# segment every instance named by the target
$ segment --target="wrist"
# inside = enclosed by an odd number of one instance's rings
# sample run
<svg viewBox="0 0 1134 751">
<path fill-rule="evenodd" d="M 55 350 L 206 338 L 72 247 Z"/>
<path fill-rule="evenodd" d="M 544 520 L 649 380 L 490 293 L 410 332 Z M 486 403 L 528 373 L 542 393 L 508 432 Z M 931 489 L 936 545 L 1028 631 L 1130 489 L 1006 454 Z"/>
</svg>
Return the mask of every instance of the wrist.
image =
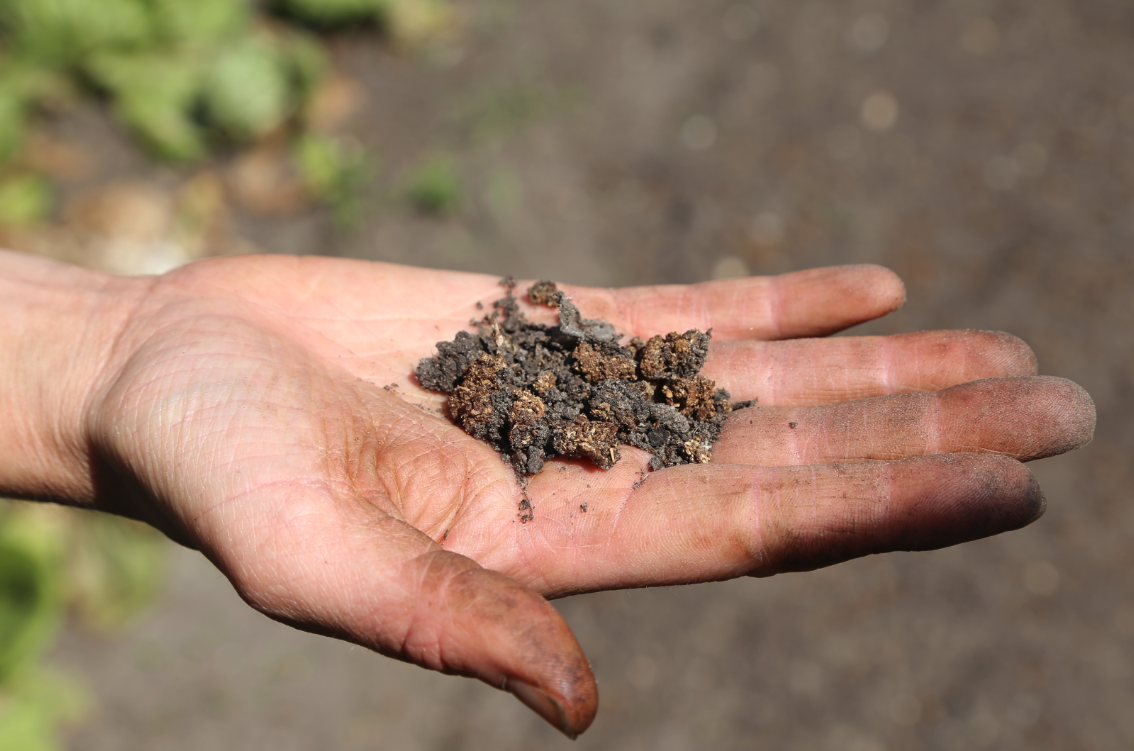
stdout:
<svg viewBox="0 0 1134 751">
<path fill-rule="evenodd" d="M 119 277 L 12 252 L 0 251 L 0 398 L 0 495 L 88 506 L 95 496 L 91 454 L 84 423 L 93 397 L 111 375 L 114 344 L 147 287 L 148 279 Z"/>
</svg>

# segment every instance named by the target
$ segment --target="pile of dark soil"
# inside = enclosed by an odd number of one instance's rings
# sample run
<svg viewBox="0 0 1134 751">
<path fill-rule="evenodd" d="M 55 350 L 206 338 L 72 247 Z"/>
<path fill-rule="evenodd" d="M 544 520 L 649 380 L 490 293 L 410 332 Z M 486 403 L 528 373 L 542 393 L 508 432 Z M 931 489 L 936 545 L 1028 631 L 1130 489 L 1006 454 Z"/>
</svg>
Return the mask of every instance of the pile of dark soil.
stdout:
<svg viewBox="0 0 1134 751">
<path fill-rule="evenodd" d="M 585 458 L 604 470 L 618 462 L 620 443 L 652 452 L 651 469 L 707 460 L 731 407 L 728 393 L 699 373 L 705 361 L 711 332 L 691 331 L 652 337 L 648 342 L 634 337 L 625 348 L 618 343 L 620 336 L 609 322 L 582 318 L 577 308 L 552 282 L 540 281 L 527 291 L 531 302 L 559 309 L 558 326 L 531 323 L 520 309 L 512 292 L 516 282 L 505 279 L 506 296 L 494 303 L 492 312 L 476 322 L 477 334 L 459 332 L 454 341 L 438 343 L 438 356 L 421 360 L 415 374 L 426 389 L 449 393 L 449 415 L 470 434 L 493 445 L 521 478 L 537 473 L 552 457 Z"/>
</svg>

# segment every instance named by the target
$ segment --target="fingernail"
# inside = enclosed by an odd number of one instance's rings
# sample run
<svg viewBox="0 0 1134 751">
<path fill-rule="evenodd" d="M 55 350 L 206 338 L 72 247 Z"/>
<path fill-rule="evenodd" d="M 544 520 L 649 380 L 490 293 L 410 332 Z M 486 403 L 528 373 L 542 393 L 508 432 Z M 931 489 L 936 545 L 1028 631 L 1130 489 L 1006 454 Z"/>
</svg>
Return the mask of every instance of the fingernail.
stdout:
<svg viewBox="0 0 1134 751">
<path fill-rule="evenodd" d="M 572 727 L 562 706 L 548 694 L 532 685 L 515 678 L 509 678 L 505 688 L 524 704 L 573 741 L 579 736 Z"/>
</svg>

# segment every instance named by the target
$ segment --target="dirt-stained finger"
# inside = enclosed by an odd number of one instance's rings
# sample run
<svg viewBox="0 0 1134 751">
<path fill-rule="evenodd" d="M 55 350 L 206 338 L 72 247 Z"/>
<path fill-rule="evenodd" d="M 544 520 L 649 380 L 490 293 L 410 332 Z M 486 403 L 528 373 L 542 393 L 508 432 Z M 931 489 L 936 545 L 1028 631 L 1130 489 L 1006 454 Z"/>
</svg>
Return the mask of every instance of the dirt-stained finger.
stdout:
<svg viewBox="0 0 1134 751">
<path fill-rule="evenodd" d="M 272 554 L 257 555 L 236 566 L 223 566 L 244 598 L 263 613 L 295 627 L 357 643 L 381 653 L 440 672 L 474 677 L 513 695 L 571 739 L 588 728 L 597 713 L 598 697 L 594 676 L 580 645 L 558 611 L 535 591 L 502 574 L 485 569 L 470 558 L 440 549 L 432 540 L 402 522 L 387 518 L 371 524 L 330 525 L 303 519 L 294 530 L 276 530 L 274 543 L 257 547 Z"/>
<path fill-rule="evenodd" d="M 1047 503 L 1033 475 L 1021 464 L 1007 457 L 952 454 L 913 458 L 878 465 L 873 471 L 835 465 L 835 481 L 828 476 L 794 477 L 776 490 L 779 497 L 761 512 L 759 540 L 761 555 L 749 573 L 755 576 L 816 569 L 866 555 L 885 552 L 933 550 L 1021 528 L 1041 517 Z M 800 490 L 789 490 L 794 483 L 803 488 L 818 484 L 815 504 L 795 502 Z M 823 486 L 843 486 L 845 495 L 821 491 Z"/>
<path fill-rule="evenodd" d="M 1041 516 L 1046 501 L 1028 469 L 1018 462 L 1004 456 L 956 454 L 919 457 L 893 462 L 854 463 L 768 468 L 716 464 L 680 466 L 656 472 L 620 505 L 608 507 L 591 506 L 586 514 L 571 514 L 569 505 L 557 513 L 543 504 L 544 528 L 540 551 L 530 551 L 528 562 L 542 568 L 541 589 L 552 596 L 604 589 L 682 584 L 813 569 L 869 554 L 901 550 L 930 550 L 1021 528 Z M 541 567 L 539 557 L 569 542 L 572 550 L 570 568 L 548 561 Z"/>
<path fill-rule="evenodd" d="M 1002 454 L 1025 462 L 1066 452 L 1090 442 L 1096 421 L 1093 402 L 1083 389 L 1067 379 L 1035 376 L 979 380 L 940 391 L 871 398 L 818 407 L 773 407 L 739 410 L 731 415 L 714 450 L 714 461 L 770 466 L 784 466 L 842 461 L 891 460 L 921 455 L 958 452 Z"/>
<path fill-rule="evenodd" d="M 888 336 L 815 338 L 780 341 L 734 341 L 713 343 L 702 373 L 729 390 L 734 400 L 757 400 L 760 405 L 818 405 L 888 394 L 938 390 L 977 379 L 1035 374 L 1037 360 L 1029 347 L 1018 338 L 1002 332 L 950 330 L 921 332 Z"/>
</svg>

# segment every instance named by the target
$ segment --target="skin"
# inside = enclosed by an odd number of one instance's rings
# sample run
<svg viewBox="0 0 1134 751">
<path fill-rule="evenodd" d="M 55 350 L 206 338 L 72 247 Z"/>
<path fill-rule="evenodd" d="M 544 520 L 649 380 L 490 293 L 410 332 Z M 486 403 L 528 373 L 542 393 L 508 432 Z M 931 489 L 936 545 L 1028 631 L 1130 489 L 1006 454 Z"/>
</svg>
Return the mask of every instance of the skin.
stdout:
<svg viewBox="0 0 1134 751">
<path fill-rule="evenodd" d="M 0 251 L 0 409 L 0 494 L 94 508 L 140 519 L 209 557 L 248 603 L 273 619 L 443 672 L 472 676 L 511 693 L 572 738 L 590 725 L 598 706 L 594 678 L 579 644 L 547 598 L 607 589 L 699 582 L 813 569 L 871 553 L 938 548 L 1022 527 L 1042 515 L 1045 501 L 1024 461 L 1065 452 L 1091 440 L 1095 410 L 1085 391 L 1065 380 L 1035 376 L 1036 360 L 1025 344 L 1006 334 L 971 331 L 926 332 L 887 337 L 821 338 L 894 310 L 904 302 L 904 288 L 893 272 L 875 266 L 850 266 L 695 285 L 605 290 L 563 286 L 586 316 L 606 318 L 629 337 L 712 327 L 714 340 L 704 373 L 741 400 L 759 398 L 759 406 L 732 414 L 710 464 L 676 467 L 643 475 L 649 455 L 627 447 L 619 464 L 606 473 L 579 462 L 552 462 L 525 489 L 534 518 L 520 521 L 524 492 L 496 454 L 442 416 L 443 396 L 416 387 L 412 367 L 502 295 L 495 277 L 323 258 L 251 257 L 209 260 L 157 277 L 121 278 Z M 533 319 L 551 321 L 553 312 L 533 307 Z"/>
</svg>

